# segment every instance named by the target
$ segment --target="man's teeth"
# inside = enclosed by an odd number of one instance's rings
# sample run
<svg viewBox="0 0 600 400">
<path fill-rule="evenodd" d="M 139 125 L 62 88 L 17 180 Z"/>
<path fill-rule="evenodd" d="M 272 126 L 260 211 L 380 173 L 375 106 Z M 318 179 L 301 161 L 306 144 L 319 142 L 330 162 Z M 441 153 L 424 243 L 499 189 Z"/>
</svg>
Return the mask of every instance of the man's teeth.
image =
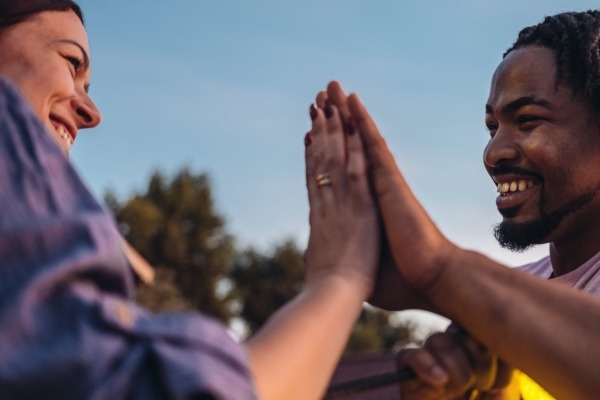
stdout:
<svg viewBox="0 0 600 400">
<path fill-rule="evenodd" d="M 498 183 L 497 188 L 497 192 L 501 194 L 506 194 L 510 192 L 521 192 L 533 186 L 533 182 L 528 180 L 517 180 L 519 181 L 506 182 L 502 183 Z"/>
<path fill-rule="evenodd" d="M 69 147 L 73 144 L 73 139 L 69 133 L 64 125 L 58 125 L 56 128 L 58 133 L 63 140 L 64 140 Z"/>
</svg>

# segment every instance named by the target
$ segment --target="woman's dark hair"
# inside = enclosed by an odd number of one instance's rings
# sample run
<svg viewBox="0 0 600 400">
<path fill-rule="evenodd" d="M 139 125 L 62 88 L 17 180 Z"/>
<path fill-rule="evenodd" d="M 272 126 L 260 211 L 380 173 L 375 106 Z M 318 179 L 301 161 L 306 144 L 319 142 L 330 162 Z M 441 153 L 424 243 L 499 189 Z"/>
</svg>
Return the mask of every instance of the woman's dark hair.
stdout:
<svg viewBox="0 0 600 400">
<path fill-rule="evenodd" d="M 63 11 L 72 10 L 79 18 L 83 22 L 83 15 L 79 6 L 73 0 L 0 0 L 0 31 L 14 25 L 24 21 L 34 16 L 39 13 L 46 11 Z"/>
<path fill-rule="evenodd" d="M 518 38 L 512 46 L 505 52 L 504 57 L 512 51 L 523 47 L 535 45 L 545 47 L 554 51 L 557 72 L 556 85 L 565 84 L 572 89 L 574 94 L 581 93 L 590 100 L 596 109 L 600 111 L 600 11 L 593 10 L 582 12 L 568 12 L 546 17 L 540 24 L 525 28 L 519 34 Z"/>
</svg>

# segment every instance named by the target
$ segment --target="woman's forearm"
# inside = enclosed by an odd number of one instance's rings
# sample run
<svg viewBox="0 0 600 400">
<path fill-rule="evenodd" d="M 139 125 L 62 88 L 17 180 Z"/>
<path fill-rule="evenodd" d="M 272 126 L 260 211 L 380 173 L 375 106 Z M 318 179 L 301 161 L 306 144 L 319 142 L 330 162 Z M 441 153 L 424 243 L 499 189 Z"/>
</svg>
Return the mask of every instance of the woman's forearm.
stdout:
<svg viewBox="0 0 600 400">
<path fill-rule="evenodd" d="M 352 328 L 360 312 L 364 295 L 358 287 L 346 279 L 335 276 L 330 276 L 312 284 L 271 318 L 265 327 L 255 336 L 248 341 L 252 373 L 256 387 L 261 399 L 311 400 L 321 397 L 340 356 Z"/>
</svg>

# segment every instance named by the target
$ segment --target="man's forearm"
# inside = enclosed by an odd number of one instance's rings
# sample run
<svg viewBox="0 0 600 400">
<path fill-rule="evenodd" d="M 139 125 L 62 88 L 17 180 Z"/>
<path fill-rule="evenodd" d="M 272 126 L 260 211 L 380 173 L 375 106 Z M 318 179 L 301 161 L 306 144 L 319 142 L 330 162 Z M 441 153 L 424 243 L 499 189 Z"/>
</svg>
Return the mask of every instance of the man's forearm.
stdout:
<svg viewBox="0 0 600 400">
<path fill-rule="evenodd" d="M 513 365 L 521 369 L 559 398 L 589 398 L 590 393 L 600 393 L 600 382 L 597 378 L 597 364 L 600 359 L 600 319 L 593 317 L 600 314 L 600 299 L 552 281 L 545 281 L 520 271 L 505 267 L 478 253 L 459 250 L 429 292 L 429 297 L 439 313 L 459 323 L 491 350 Z"/>
</svg>

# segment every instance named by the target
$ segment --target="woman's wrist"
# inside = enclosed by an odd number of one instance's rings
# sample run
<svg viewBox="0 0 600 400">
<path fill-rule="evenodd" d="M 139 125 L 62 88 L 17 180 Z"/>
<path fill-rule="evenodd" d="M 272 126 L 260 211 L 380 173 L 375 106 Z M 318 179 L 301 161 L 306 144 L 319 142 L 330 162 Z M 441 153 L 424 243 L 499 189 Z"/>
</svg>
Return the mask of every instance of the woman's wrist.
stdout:
<svg viewBox="0 0 600 400">
<path fill-rule="evenodd" d="M 308 290 L 313 287 L 328 286 L 342 290 L 347 290 L 352 293 L 354 297 L 359 298 L 361 302 L 366 300 L 372 293 L 374 286 L 374 277 L 362 272 L 365 268 L 360 265 L 353 266 L 348 264 L 355 264 L 359 262 L 355 261 L 353 262 L 348 262 L 338 268 L 331 268 L 327 270 L 314 273 L 307 273 L 306 279 L 304 287 Z M 345 261 L 340 261 L 341 265 Z"/>
</svg>

